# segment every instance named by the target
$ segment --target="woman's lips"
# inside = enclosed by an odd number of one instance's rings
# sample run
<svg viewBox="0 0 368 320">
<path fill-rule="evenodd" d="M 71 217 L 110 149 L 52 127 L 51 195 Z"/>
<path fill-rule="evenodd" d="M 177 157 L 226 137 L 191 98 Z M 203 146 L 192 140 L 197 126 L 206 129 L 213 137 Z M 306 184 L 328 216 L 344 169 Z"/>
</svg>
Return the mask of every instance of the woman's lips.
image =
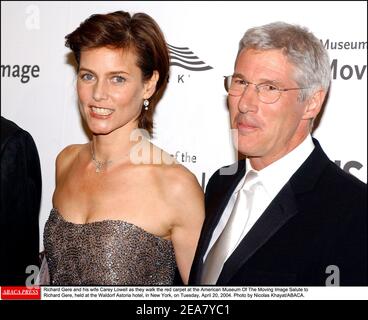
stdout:
<svg viewBox="0 0 368 320">
<path fill-rule="evenodd" d="M 114 111 L 114 110 L 109 108 L 105 108 L 94 106 L 90 106 L 90 113 L 92 117 L 100 119 L 106 119 L 110 116 L 111 116 Z"/>
</svg>

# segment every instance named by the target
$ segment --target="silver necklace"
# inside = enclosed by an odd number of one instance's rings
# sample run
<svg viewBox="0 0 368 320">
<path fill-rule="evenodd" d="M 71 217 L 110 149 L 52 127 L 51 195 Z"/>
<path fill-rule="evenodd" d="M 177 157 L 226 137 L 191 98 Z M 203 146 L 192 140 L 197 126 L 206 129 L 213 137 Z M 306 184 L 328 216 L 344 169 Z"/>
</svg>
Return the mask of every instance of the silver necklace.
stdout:
<svg viewBox="0 0 368 320">
<path fill-rule="evenodd" d="M 95 166 L 95 172 L 98 173 L 102 171 L 103 167 L 106 167 L 114 161 L 110 160 L 102 161 L 96 159 L 94 151 L 93 142 L 92 140 L 90 144 L 91 148 L 92 161 Z"/>
</svg>

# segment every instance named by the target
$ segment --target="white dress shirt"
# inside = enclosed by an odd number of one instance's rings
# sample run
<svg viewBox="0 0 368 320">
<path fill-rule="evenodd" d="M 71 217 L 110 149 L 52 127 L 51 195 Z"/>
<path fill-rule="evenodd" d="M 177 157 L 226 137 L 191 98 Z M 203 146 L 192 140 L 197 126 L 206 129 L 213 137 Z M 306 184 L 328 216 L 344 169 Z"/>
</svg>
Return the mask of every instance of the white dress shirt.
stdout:
<svg viewBox="0 0 368 320">
<path fill-rule="evenodd" d="M 233 209 L 236 199 L 238 193 L 244 184 L 245 178 L 251 170 L 257 172 L 263 186 L 256 191 L 260 190 L 253 202 L 251 213 L 241 237 L 232 247 L 233 249 L 228 253 L 227 257 L 229 257 L 262 214 L 290 178 L 310 155 L 314 148 L 312 137 L 308 135 L 303 142 L 290 152 L 281 158 L 259 171 L 252 168 L 248 159 L 246 159 L 246 172 L 244 176 L 239 182 L 228 202 L 228 203 L 213 233 L 209 246 L 203 259 L 205 261 L 209 251 L 212 247 L 223 230 Z"/>
</svg>

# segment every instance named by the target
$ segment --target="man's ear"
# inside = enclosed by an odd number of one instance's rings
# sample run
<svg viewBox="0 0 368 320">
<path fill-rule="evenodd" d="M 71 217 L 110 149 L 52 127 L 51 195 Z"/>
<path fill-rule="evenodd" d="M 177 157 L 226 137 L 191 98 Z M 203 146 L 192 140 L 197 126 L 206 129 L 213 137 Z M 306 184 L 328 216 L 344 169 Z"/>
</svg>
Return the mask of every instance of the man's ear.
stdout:
<svg viewBox="0 0 368 320">
<path fill-rule="evenodd" d="M 154 94 L 156 87 L 156 85 L 159 79 L 159 74 L 157 70 L 154 70 L 152 75 L 151 78 L 144 83 L 144 99 L 148 99 Z"/>
<path fill-rule="evenodd" d="M 319 113 L 322 107 L 323 103 L 325 99 L 326 93 L 324 90 L 321 89 L 317 91 L 307 100 L 304 113 L 302 119 L 306 120 L 311 119 L 315 119 Z"/>
</svg>

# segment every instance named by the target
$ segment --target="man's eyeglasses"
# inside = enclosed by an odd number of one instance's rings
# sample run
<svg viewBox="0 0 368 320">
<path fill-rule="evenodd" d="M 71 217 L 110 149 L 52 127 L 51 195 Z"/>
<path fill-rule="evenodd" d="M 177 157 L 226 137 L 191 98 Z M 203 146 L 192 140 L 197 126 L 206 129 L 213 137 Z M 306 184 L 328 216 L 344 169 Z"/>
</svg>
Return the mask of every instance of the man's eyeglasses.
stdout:
<svg viewBox="0 0 368 320">
<path fill-rule="evenodd" d="M 279 88 L 273 84 L 267 83 L 262 83 L 258 84 L 252 83 L 243 79 L 239 77 L 235 77 L 231 75 L 232 76 L 225 76 L 224 85 L 225 83 L 225 88 L 229 95 L 236 96 L 241 96 L 250 84 L 255 86 L 258 97 L 260 101 L 267 104 L 271 104 L 277 102 L 280 97 L 282 92 L 292 90 L 308 89 L 306 88 Z"/>
</svg>

